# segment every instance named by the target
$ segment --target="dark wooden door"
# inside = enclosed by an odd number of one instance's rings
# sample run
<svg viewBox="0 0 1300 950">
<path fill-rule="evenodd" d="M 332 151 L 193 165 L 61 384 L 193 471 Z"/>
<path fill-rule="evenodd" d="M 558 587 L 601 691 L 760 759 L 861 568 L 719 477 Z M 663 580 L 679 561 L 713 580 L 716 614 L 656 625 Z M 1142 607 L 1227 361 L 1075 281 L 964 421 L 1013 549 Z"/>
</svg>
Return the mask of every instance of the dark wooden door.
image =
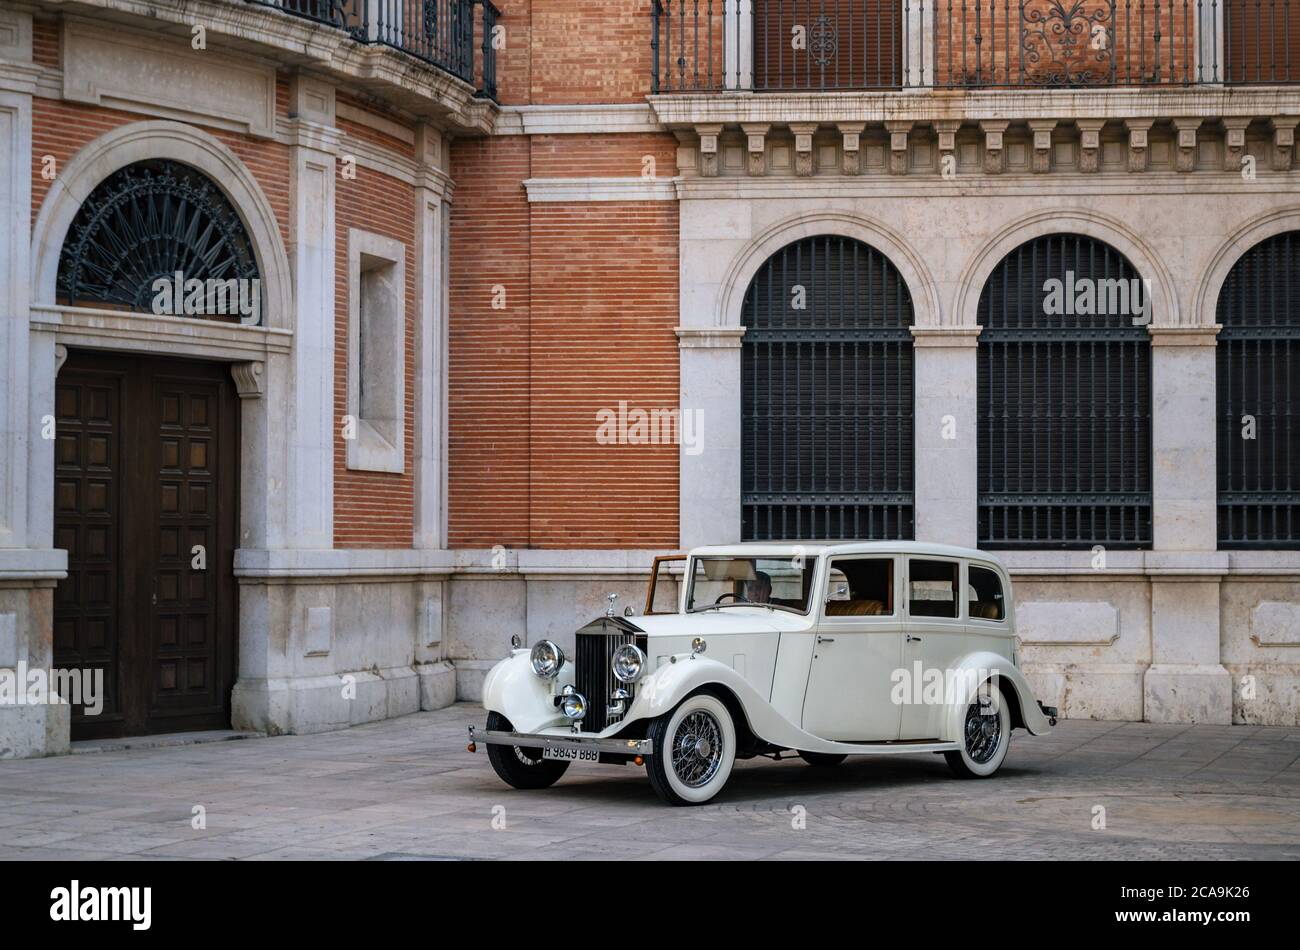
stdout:
<svg viewBox="0 0 1300 950">
<path fill-rule="evenodd" d="M 69 574 L 55 594 L 55 666 L 104 670 L 106 702 L 102 713 L 93 717 L 73 709 L 74 739 L 228 727 L 236 661 L 237 597 L 232 571 L 237 522 L 238 402 L 224 365 L 73 353 L 59 375 L 56 388 L 55 543 L 69 552 Z"/>
</svg>

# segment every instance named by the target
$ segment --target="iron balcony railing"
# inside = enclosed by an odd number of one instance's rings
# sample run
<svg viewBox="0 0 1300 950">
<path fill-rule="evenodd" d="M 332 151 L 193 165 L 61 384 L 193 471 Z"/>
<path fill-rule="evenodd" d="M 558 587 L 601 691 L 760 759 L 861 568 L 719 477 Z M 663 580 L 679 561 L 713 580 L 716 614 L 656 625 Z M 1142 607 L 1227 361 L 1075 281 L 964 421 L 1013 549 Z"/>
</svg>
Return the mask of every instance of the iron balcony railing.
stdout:
<svg viewBox="0 0 1300 950">
<path fill-rule="evenodd" d="M 914 88 L 1027 88 L 1216 84 L 1279 84 L 1300 82 L 1300 0 L 651 0 L 652 92 L 863 90 Z"/>
<path fill-rule="evenodd" d="M 345 30 L 358 42 L 387 45 L 439 68 L 475 86 L 478 94 L 496 100 L 494 29 L 501 12 L 488 0 L 246 0 L 256 5 L 273 7 L 287 13 Z M 481 58 L 475 58 L 476 38 L 480 44 Z M 476 16 L 476 6 L 482 11 Z"/>
</svg>

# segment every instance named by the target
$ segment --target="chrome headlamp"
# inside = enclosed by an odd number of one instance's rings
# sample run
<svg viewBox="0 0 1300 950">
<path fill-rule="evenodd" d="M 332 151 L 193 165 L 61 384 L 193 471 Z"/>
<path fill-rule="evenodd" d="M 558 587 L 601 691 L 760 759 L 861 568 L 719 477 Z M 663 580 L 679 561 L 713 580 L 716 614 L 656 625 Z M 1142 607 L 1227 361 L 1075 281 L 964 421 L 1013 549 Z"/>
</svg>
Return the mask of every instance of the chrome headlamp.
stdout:
<svg viewBox="0 0 1300 950">
<path fill-rule="evenodd" d="M 583 695 L 570 686 L 566 686 L 563 692 L 562 701 L 562 710 L 565 716 L 576 721 L 585 718 L 587 710 L 587 701 Z"/>
<path fill-rule="evenodd" d="M 561 648 L 551 640 L 542 640 L 533 646 L 530 655 L 530 659 L 533 671 L 540 677 L 550 679 L 556 677 L 564 664 L 565 659 Z"/>
<path fill-rule="evenodd" d="M 625 644 L 616 651 L 612 659 L 612 671 L 618 681 L 624 683 L 633 683 L 640 679 L 646 667 L 646 657 L 643 651 L 634 644 Z"/>
</svg>

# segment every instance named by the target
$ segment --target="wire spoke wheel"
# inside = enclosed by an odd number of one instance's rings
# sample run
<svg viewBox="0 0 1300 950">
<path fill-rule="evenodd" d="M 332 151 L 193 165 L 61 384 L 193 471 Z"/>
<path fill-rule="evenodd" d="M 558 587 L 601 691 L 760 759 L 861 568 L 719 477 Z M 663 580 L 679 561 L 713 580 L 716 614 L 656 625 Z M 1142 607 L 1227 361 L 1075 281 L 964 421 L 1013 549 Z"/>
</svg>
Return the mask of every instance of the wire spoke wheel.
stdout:
<svg viewBox="0 0 1300 950">
<path fill-rule="evenodd" d="M 697 788 L 707 783 L 717 772 L 723 759 L 724 747 L 721 727 L 717 720 L 707 711 L 697 710 L 688 715 L 680 724 L 672 743 L 672 768 L 679 779 L 687 786 Z"/>
<path fill-rule="evenodd" d="M 973 761 L 982 764 L 989 762 L 997 752 L 1002 740 L 1001 720 L 992 701 L 986 697 L 981 697 L 973 701 L 967 709 L 964 729 L 966 751 Z"/>
</svg>

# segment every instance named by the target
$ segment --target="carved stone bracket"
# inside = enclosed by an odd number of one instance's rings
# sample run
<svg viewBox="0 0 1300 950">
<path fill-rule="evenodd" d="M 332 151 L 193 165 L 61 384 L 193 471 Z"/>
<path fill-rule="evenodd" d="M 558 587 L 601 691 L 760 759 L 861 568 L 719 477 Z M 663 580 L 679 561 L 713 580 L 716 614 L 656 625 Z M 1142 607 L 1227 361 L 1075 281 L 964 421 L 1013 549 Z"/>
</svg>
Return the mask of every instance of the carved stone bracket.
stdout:
<svg viewBox="0 0 1300 950">
<path fill-rule="evenodd" d="M 1224 141 L 1224 171 L 1240 172 L 1242 164 L 1242 159 L 1245 154 L 1246 136 L 1246 129 L 1250 123 L 1250 118 L 1232 117 L 1222 119 L 1226 130 Z"/>
<path fill-rule="evenodd" d="M 1057 124 L 1057 120 L 1030 120 L 1028 124 L 1032 132 L 1033 142 L 1032 172 L 1038 174 L 1044 174 L 1051 171 L 1052 138 L 1053 132 Z"/>
<path fill-rule="evenodd" d="M 1180 172 L 1191 172 L 1195 170 L 1196 164 L 1197 140 L 1198 130 L 1203 120 L 1195 117 L 1175 118 L 1173 122 L 1177 133 L 1176 138 L 1176 170 Z"/>
<path fill-rule="evenodd" d="M 1075 122 L 1080 131 L 1079 171 L 1086 173 L 1094 173 L 1098 171 L 1100 166 L 1100 132 L 1105 123 L 1105 119 L 1076 119 Z"/>
<path fill-rule="evenodd" d="M 746 137 L 746 171 L 748 175 L 756 177 L 763 176 L 766 172 L 766 158 L 765 151 L 766 137 L 770 129 L 770 124 L 742 124 L 742 129 Z"/>
<path fill-rule="evenodd" d="M 908 170 L 908 139 L 913 123 L 909 121 L 888 121 L 884 123 L 890 137 L 889 172 L 895 175 L 906 175 Z"/>
<path fill-rule="evenodd" d="M 66 346 L 57 343 L 54 348 L 55 362 L 55 376 L 57 376 L 68 359 L 69 353 Z"/>
<path fill-rule="evenodd" d="M 806 177 L 811 176 L 813 172 L 813 157 L 812 148 L 813 136 L 817 129 L 819 123 L 791 123 L 790 128 L 795 140 L 795 171 L 797 176 Z"/>
<path fill-rule="evenodd" d="M 1274 132 L 1274 139 L 1272 153 L 1272 166 L 1274 170 L 1286 171 L 1291 168 L 1294 150 L 1296 126 L 1300 123 L 1300 118 L 1293 116 L 1281 116 L 1272 118 L 1270 123 Z"/>
<path fill-rule="evenodd" d="M 956 169 L 955 136 L 962 123 L 957 120 L 936 120 L 934 126 L 938 140 L 938 149 L 940 157 L 940 173 L 945 177 L 954 177 Z"/>
<path fill-rule="evenodd" d="M 840 123 L 836 126 L 842 135 L 842 173 L 846 175 L 857 175 L 861 173 L 861 160 L 860 135 L 866 123 Z"/>
<path fill-rule="evenodd" d="M 1147 170 L 1149 162 L 1149 132 L 1154 123 L 1153 119 L 1126 119 L 1125 124 L 1129 134 L 1128 161 L 1128 171 L 1133 172 L 1143 172 Z"/>
<path fill-rule="evenodd" d="M 259 398 L 264 394 L 264 363 L 259 361 L 232 363 L 230 369 L 240 399 Z"/>
<path fill-rule="evenodd" d="M 992 121 L 984 120 L 979 123 L 985 139 L 984 144 L 984 171 L 988 174 L 1001 174 L 1005 168 L 1004 134 L 1010 123 L 1006 121 Z"/>
<path fill-rule="evenodd" d="M 719 169 L 718 156 L 718 138 L 723 127 L 721 124 L 703 124 L 694 126 L 699 139 L 700 165 L 699 172 L 702 177 L 717 177 Z"/>
</svg>

